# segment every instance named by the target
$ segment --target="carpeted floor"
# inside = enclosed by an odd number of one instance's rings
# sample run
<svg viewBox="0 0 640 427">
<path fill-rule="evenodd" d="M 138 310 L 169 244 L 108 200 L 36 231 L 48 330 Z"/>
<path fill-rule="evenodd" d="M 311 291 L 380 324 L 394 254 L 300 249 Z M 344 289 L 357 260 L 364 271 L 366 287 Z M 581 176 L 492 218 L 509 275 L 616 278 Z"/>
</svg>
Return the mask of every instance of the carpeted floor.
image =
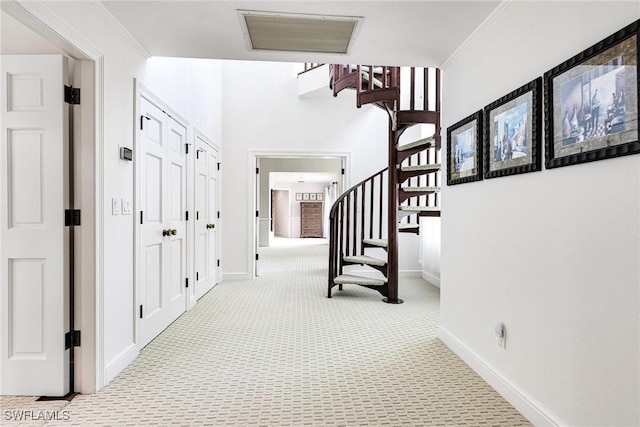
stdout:
<svg viewBox="0 0 640 427">
<path fill-rule="evenodd" d="M 399 305 L 383 304 L 377 292 L 353 286 L 335 292 L 332 299 L 326 299 L 326 263 L 328 248 L 322 240 L 307 240 L 301 248 L 286 244 L 260 250 L 260 277 L 251 281 L 221 283 L 201 299 L 194 309 L 186 313 L 146 347 L 135 362 L 97 394 L 79 396 L 70 402 L 38 402 L 26 397 L 3 397 L 0 425 L 15 425 L 6 416 L 6 410 L 60 410 L 59 417 L 69 419 L 48 422 L 36 421 L 19 425 L 108 426 L 140 425 L 147 426 L 225 426 L 514 426 L 531 425 L 523 417 L 435 337 L 439 316 L 439 290 L 420 279 L 401 279 L 400 295 L 406 303 Z"/>
</svg>

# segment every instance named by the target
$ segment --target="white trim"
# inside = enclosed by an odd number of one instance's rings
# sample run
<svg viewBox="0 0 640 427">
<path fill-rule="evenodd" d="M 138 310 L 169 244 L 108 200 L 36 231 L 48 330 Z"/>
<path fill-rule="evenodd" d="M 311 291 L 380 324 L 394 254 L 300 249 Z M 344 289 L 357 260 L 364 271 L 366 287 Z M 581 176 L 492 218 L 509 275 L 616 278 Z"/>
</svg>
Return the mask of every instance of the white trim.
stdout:
<svg viewBox="0 0 640 427">
<path fill-rule="evenodd" d="M 423 270 L 421 275 L 422 279 L 437 287 L 438 288 L 440 288 L 440 277 L 428 272 Z"/>
<path fill-rule="evenodd" d="M 493 368 L 489 363 L 466 346 L 445 328 L 440 325 L 437 337 L 479 375 L 493 388 L 511 404 L 531 422 L 537 426 L 565 426 L 569 424 L 549 413 L 549 411 L 521 390 L 507 378 L 506 378 Z"/>
<path fill-rule="evenodd" d="M 95 65 L 95 79 L 94 83 L 95 95 L 95 163 L 94 177 L 95 181 L 95 208 L 96 216 L 95 220 L 96 234 L 96 256 L 95 281 L 96 287 L 95 314 L 96 336 L 95 340 L 96 348 L 96 391 L 100 390 L 106 383 L 105 379 L 104 342 L 104 243 L 104 139 L 104 56 L 94 59 Z"/>
<path fill-rule="evenodd" d="M 136 343 L 131 343 L 128 347 L 121 351 L 109 364 L 105 370 L 105 380 L 107 384 L 112 380 L 136 359 L 139 354 L 139 351 Z"/>
<path fill-rule="evenodd" d="M 477 38 L 506 10 L 510 7 L 515 0 L 503 0 L 483 21 L 458 47 L 442 64 L 439 68 L 444 71 L 467 49 L 468 49 L 470 44 Z"/>
<path fill-rule="evenodd" d="M 249 217 L 248 226 L 248 253 L 247 255 L 249 262 L 250 279 L 255 278 L 256 264 L 255 256 L 258 252 L 256 219 L 254 212 L 259 209 L 257 198 L 256 175 L 255 171 L 257 159 L 265 157 L 286 158 L 308 158 L 327 157 L 342 158 L 345 171 L 343 178 L 343 187 L 341 191 L 350 187 L 351 163 L 351 151 L 315 151 L 311 150 L 301 151 L 279 150 L 256 150 L 248 149 L 248 175 L 249 189 L 248 193 L 249 201 L 248 206 L 252 207 Z"/>
<path fill-rule="evenodd" d="M 11 0 L 0 2 L 1 8 L 37 33 L 48 39 L 51 42 L 76 59 L 88 59 L 95 60 L 103 54 L 60 19 L 45 6 L 46 2 L 30 1 L 22 1 Z"/>
<path fill-rule="evenodd" d="M 90 0 L 90 2 L 111 24 L 114 28 L 120 32 L 129 43 L 142 55 L 147 59 L 153 56 L 116 18 L 104 5 L 103 3 L 97 0 Z"/>
</svg>

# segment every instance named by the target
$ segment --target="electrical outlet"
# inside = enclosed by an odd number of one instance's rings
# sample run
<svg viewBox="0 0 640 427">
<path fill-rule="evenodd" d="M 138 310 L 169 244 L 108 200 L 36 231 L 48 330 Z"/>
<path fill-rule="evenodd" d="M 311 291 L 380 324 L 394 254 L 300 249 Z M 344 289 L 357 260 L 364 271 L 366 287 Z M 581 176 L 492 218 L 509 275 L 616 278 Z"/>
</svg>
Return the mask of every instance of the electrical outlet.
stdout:
<svg viewBox="0 0 640 427">
<path fill-rule="evenodd" d="M 121 200 L 118 198 L 112 198 L 112 215 L 120 215 L 121 207 Z"/>
</svg>

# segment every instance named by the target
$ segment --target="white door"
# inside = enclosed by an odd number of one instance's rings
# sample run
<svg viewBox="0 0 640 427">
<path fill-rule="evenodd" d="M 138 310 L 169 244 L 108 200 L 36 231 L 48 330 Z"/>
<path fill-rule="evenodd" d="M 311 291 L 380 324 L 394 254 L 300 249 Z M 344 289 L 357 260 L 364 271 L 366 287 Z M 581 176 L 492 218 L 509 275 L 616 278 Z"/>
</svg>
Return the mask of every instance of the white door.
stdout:
<svg viewBox="0 0 640 427">
<path fill-rule="evenodd" d="M 68 204 L 68 107 L 64 102 L 64 84 L 67 80 L 67 63 L 65 57 L 54 55 L 40 56 L 1 56 L 1 109 L 0 186 L 0 314 L 1 318 L 0 395 L 34 395 L 63 396 L 69 392 L 69 364 L 70 350 L 66 349 L 64 336 L 69 327 L 69 234 L 64 225 L 64 211 Z"/>
<path fill-rule="evenodd" d="M 141 153 L 139 157 L 140 203 L 140 262 L 139 266 L 140 292 L 140 347 L 145 346 L 186 310 L 187 299 L 186 294 L 186 157 L 185 146 L 187 139 L 187 129 L 142 96 L 141 101 L 141 125 L 139 141 Z"/>
<path fill-rule="evenodd" d="M 200 298 L 214 286 L 218 281 L 217 232 L 218 228 L 217 207 L 217 184 L 218 170 L 217 151 L 198 136 L 196 142 L 196 153 L 195 204 L 195 232 L 196 236 L 195 257 L 196 280 L 195 285 L 196 298 Z"/>
</svg>

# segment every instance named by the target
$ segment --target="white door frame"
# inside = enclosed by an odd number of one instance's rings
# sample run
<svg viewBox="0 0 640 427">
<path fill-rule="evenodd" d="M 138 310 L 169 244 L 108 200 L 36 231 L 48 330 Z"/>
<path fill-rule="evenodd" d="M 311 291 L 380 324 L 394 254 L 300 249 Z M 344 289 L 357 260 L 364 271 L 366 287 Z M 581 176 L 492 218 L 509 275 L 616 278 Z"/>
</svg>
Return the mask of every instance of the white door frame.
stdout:
<svg viewBox="0 0 640 427">
<path fill-rule="evenodd" d="M 80 128 L 73 131 L 88 143 L 78 148 L 80 152 L 75 167 L 77 178 L 83 185 L 75 202 L 82 207 L 82 225 L 75 231 L 76 253 L 84 254 L 76 265 L 76 276 L 81 284 L 76 284 L 75 319 L 75 328 L 82 330 L 82 346 L 75 348 L 75 392 L 92 393 L 105 386 L 103 350 L 103 238 L 104 171 L 103 158 L 104 134 L 104 54 L 86 40 L 73 31 L 41 3 L 31 2 L 1 1 L 0 8 L 40 35 L 46 38 L 72 58 L 81 61 L 82 101 L 80 108 Z"/>
<path fill-rule="evenodd" d="M 259 158 L 323 158 L 327 157 L 342 158 L 342 164 L 345 171 L 342 186 L 343 191 L 350 187 L 351 156 L 351 152 L 347 151 L 299 151 L 277 150 L 249 150 L 248 161 L 248 180 L 250 187 L 248 194 L 249 200 L 248 206 L 252 207 L 249 217 L 248 226 L 248 249 L 247 259 L 249 260 L 249 279 L 254 279 L 256 276 L 256 261 L 255 257 L 258 252 L 258 246 L 257 241 L 259 231 L 256 225 L 257 221 L 254 212 L 259 210 L 258 189 L 256 185 L 256 165 Z"/>
</svg>

